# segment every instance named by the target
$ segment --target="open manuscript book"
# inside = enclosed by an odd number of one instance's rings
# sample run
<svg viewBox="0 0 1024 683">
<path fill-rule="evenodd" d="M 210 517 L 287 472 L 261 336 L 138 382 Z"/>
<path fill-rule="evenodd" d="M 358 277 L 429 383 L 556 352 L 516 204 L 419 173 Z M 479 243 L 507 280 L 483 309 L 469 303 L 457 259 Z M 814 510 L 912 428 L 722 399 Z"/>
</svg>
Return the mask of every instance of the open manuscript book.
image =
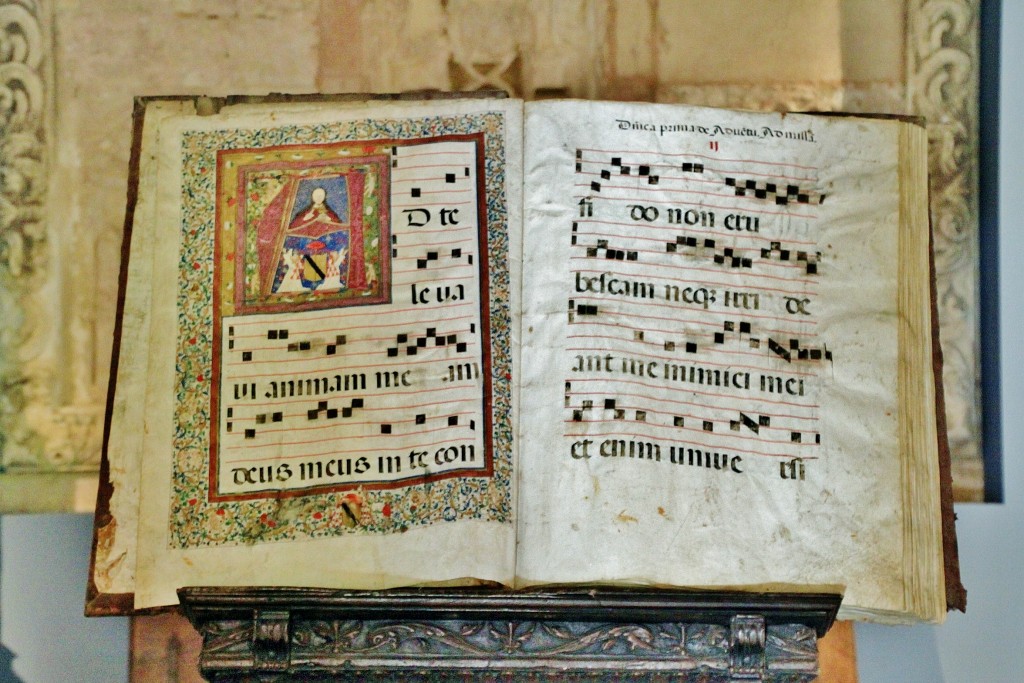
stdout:
<svg viewBox="0 0 1024 683">
<path fill-rule="evenodd" d="M 842 617 L 941 621 L 947 609 L 944 555 L 956 554 L 952 536 L 943 537 L 940 472 L 942 444 L 931 299 L 925 129 L 900 120 L 745 113 L 668 105 L 487 99 L 214 103 L 182 99 L 147 101 L 138 113 L 119 343 L 92 580 L 92 598 L 134 594 L 134 608 L 174 604 L 176 588 L 188 585 L 312 586 L 363 589 L 489 581 L 512 587 L 564 584 L 845 591 Z"/>
</svg>

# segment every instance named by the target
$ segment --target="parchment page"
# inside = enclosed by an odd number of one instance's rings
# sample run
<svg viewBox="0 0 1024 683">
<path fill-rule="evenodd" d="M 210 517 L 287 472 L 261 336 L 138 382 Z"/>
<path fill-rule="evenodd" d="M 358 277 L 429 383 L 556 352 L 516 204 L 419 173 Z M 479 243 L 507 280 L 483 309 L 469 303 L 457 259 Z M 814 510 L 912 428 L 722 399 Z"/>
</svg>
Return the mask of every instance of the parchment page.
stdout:
<svg viewBox="0 0 1024 683">
<path fill-rule="evenodd" d="M 526 179 L 520 513 L 518 576 L 522 582 L 630 582 L 692 586 L 847 586 L 846 604 L 898 610 L 904 606 L 902 520 L 896 410 L 897 156 L 895 124 L 788 115 L 750 114 L 671 106 L 559 102 L 527 105 Z"/>
<path fill-rule="evenodd" d="M 108 474 L 112 489 L 109 505 L 110 522 L 98 530 L 93 572 L 93 578 L 100 593 L 130 593 L 134 589 L 139 494 L 138 490 L 140 458 L 144 434 L 138 427 L 145 419 L 145 400 L 149 358 L 147 346 L 137 341 L 149 338 L 149 315 L 152 286 L 151 268 L 154 236 L 151 230 L 133 230 L 130 241 L 130 253 L 136 256 L 128 260 L 128 278 L 134 285 L 126 291 L 120 331 L 122 344 L 119 350 L 116 381 L 112 408 L 111 431 L 107 445 Z M 140 146 L 153 153 L 161 121 L 168 116 L 193 113 L 192 102 L 168 101 L 152 105 L 147 114 Z M 146 171 L 138 179 L 138 196 L 133 215 L 140 226 L 152 225 L 154 220 L 155 158 L 151 157 L 141 164 Z"/>
<path fill-rule="evenodd" d="M 521 162 L 521 103 L 496 100 L 473 101 L 232 107 L 210 117 L 179 117 L 161 125 L 156 161 L 158 175 L 152 263 L 151 344 L 145 415 L 136 607 L 176 603 L 174 589 L 186 585 L 292 585 L 367 588 L 474 579 L 511 582 L 514 568 L 513 410 L 511 313 L 514 303 L 518 241 L 509 239 L 509 226 L 519 226 L 519 192 L 507 179 L 518 176 Z"/>
</svg>

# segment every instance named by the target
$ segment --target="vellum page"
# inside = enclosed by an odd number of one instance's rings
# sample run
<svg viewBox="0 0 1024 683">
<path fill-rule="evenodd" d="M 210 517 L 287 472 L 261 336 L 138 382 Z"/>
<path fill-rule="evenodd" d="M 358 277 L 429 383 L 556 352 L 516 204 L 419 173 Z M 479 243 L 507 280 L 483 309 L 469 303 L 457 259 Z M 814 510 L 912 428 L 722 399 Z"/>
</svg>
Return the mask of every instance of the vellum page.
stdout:
<svg viewBox="0 0 1024 683">
<path fill-rule="evenodd" d="M 110 501 L 111 523 L 99 529 L 93 577 L 100 593 L 131 593 L 134 587 L 139 493 L 139 469 L 144 432 L 137 427 L 145 421 L 145 403 L 138 398 L 146 395 L 148 348 L 144 345 L 132 342 L 148 338 L 150 301 L 153 288 L 151 274 L 153 233 L 149 230 L 132 231 L 130 251 L 136 258 L 130 258 L 128 278 L 135 285 L 125 293 L 126 299 L 121 324 L 122 345 L 120 349 L 110 434 L 107 447 L 110 479 L 113 490 Z M 138 225 L 153 225 L 154 219 L 155 157 L 142 163 L 146 171 L 138 179 L 138 200 L 133 212 Z M 146 117 L 141 146 L 149 151 L 155 149 L 156 133 L 164 117 L 191 113 L 192 103 L 171 100 L 152 107 Z"/>
<path fill-rule="evenodd" d="M 896 325 L 898 196 L 896 124 L 788 115 L 752 114 L 672 106 L 560 102 L 527 105 L 526 188 L 521 444 L 520 530 L 517 574 L 520 582 L 629 582 L 699 587 L 766 586 L 808 587 L 846 586 L 846 606 L 903 609 L 903 525 L 896 403 L 897 333 Z"/>
<path fill-rule="evenodd" d="M 141 505 L 135 607 L 176 603 L 175 589 L 187 585 L 288 585 L 374 589 L 422 583 L 479 579 L 512 582 L 514 559 L 511 326 L 518 258 L 508 227 L 518 225 L 519 190 L 506 179 L 518 176 L 521 160 L 521 103 L 497 100 L 420 103 L 302 104 L 228 107 L 212 117 L 171 117 L 161 122 L 155 158 L 156 194 L 152 223 L 134 229 L 152 231 L 149 360 L 140 484 Z"/>
</svg>

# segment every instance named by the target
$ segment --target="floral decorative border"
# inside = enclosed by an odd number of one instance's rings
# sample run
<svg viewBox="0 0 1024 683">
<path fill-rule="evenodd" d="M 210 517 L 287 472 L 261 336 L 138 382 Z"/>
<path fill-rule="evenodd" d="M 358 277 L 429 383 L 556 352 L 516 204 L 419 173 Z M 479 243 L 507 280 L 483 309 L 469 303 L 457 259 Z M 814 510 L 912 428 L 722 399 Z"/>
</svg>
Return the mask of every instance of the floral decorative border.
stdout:
<svg viewBox="0 0 1024 683">
<path fill-rule="evenodd" d="M 302 126 L 292 125 L 261 129 L 230 129 L 185 132 L 182 145 L 183 168 L 181 246 L 177 300 L 178 322 L 172 485 L 169 525 L 169 545 L 178 548 L 328 537 L 350 533 L 389 533 L 446 521 L 477 519 L 507 523 L 511 521 L 511 408 L 510 285 L 503 113 L 491 112 L 472 115 L 427 117 L 415 119 L 370 119 Z M 390 490 L 361 490 L 273 499 L 210 503 L 208 468 L 212 352 L 216 163 L 217 150 L 384 139 L 422 139 L 446 135 L 484 133 L 485 187 L 490 285 L 491 353 L 494 470 L 492 477 L 457 477 Z"/>
</svg>

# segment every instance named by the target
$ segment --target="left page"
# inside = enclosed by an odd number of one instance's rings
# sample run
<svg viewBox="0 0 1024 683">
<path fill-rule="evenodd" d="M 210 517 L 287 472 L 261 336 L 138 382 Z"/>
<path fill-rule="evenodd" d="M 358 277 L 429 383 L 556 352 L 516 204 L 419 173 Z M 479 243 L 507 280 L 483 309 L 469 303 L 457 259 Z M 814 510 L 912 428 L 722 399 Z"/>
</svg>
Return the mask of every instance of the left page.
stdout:
<svg viewBox="0 0 1024 683">
<path fill-rule="evenodd" d="M 140 204 L 148 209 L 136 215 L 125 320 L 146 317 L 145 336 L 122 339 L 122 360 L 134 364 L 144 395 L 116 395 L 110 461 L 137 460 L 139 508 L 135 562 L 125 553 L 120 587 L 134 590 L 136 608 L 176 603 L 175 589 L 188 585 L 284 585 L 375 589 L 414 584 L 476 580 L 511 583 L 514 570 L 513 357 L 510 319 L 518 280 L 518 176 L 521 166 L 521 102 L 485 99 L 420 102 L 300 103 L 228 106 L 209 117 L 154 108 L 146 117 L 159 122 L 141 156 Z M 123 467 L 122 490 L 131 491 L 131 467 Z M 118 414 L 135 416 L 131 428 L 117 425 Z M 133 287 L 151 288 L 148 297 L 130 297 Z M 125 519 L 119 530 L 121 541 L 135 520 Z M 149 310 L 130 311 L 133 301 Z"/>
</svg>

